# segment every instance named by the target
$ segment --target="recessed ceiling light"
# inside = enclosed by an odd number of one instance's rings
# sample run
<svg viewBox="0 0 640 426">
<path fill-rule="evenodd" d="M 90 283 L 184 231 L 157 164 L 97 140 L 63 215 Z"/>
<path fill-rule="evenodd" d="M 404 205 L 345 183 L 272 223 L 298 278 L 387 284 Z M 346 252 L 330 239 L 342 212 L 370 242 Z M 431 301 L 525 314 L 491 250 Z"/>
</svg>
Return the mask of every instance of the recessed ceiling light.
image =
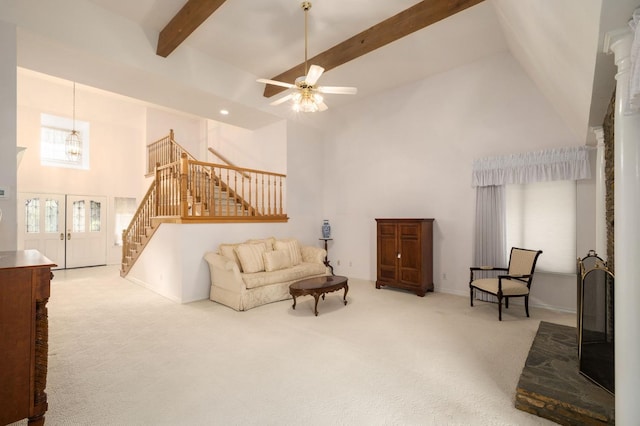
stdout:
<svg viewBox="0 0 640 426">
<path fill-rule="evenodd" d="M 218 112 L 222 115 L 229 115 L 229 111 L 225 109 L 223 109 Z"/>
</svg>

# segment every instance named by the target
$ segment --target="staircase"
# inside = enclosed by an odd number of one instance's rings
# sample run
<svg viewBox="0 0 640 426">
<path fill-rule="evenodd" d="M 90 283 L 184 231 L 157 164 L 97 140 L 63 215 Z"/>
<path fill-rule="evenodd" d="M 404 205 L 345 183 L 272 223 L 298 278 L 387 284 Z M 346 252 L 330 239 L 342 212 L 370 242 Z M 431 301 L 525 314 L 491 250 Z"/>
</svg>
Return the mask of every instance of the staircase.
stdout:
<svg viewBox="0 0 640 426">
<path fill-rule="evenodd" d="M 123 243 L 121 276 L 126 276 L 161 223 L 180 223 L 185 224 L 208 223 L 255 222 L 286 222 L 288 218 L 284 210 L 284 194 L 286 175 L 258 170 L 242 168 L 227 164 L 206 163 L 198 161 L 175 141 L 172 129 L 169 135 L 147 146 L 147 176 L 155 177 L 138 208 L 128 228 L 123 231 Z"/>
</svg>

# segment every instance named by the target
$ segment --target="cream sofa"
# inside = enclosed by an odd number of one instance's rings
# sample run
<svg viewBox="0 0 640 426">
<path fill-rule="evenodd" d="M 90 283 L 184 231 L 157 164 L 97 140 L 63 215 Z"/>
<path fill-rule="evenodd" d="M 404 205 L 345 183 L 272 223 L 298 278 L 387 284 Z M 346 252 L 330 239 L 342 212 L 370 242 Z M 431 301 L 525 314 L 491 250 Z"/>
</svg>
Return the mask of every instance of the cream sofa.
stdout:
<svg viewBox="0 0 640 426">
<path fill-rule="evenodd" d="M 320 276 L 330 275 L 330 270 L 323 264 L 327 252 L 322 248 L 302 245 L 295 239 L 276 239 L 272 237 L 232 244 L 220 244 L 217 252 L 207 252 L 203 258 L 208 262 L 211 280 L 210 299 L 239 311 L 244 311 L 268 303 L 289 299 L 289 285 L 302 279 Z"/>
</svg>

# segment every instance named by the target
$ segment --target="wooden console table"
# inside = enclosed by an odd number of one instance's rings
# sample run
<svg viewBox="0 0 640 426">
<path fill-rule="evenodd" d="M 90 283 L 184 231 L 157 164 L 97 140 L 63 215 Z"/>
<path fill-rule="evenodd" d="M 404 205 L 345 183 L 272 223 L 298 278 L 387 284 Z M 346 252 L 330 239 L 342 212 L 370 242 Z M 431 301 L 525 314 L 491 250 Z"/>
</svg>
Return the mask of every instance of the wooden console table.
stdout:
<svg viewBox="0 0 640 426">
<path fill-rule="evenodd" d="M 45 392 L 48 360 L 48 321 L 46 304 L 50 294 L 51 268 L 57 266 L 36 250 L 0 252 L 0 355 L 0 426 L 28 418 L 29 425 L 43 425 L 45 413 L 47 409 L 47 396 Z"/>
</svg>

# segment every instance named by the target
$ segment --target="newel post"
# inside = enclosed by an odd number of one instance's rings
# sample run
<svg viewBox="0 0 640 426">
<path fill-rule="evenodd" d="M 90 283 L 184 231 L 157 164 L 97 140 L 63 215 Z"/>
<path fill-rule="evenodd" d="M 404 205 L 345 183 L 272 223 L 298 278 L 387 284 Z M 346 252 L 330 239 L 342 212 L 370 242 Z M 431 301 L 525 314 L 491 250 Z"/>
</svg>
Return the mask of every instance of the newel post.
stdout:
<svg viewBox="0 0 640 426">
<path fill-rule="evenodd" d="M 180 164 L 180 215 L 183 219 L 188 216 L 188 199 L 187 195 L 188 173 L 189 167 L 187 154 L 183 152 L 181 155 Z"/>
<path fill-rule="evenodd" d="M 128 249 L 129 245 L 127 242 L 127 230 L 123 228 L 122 235 L 122 246 L 121 265 L 124 265 L 126 257 L 128 253 Z"/>
</svg>

